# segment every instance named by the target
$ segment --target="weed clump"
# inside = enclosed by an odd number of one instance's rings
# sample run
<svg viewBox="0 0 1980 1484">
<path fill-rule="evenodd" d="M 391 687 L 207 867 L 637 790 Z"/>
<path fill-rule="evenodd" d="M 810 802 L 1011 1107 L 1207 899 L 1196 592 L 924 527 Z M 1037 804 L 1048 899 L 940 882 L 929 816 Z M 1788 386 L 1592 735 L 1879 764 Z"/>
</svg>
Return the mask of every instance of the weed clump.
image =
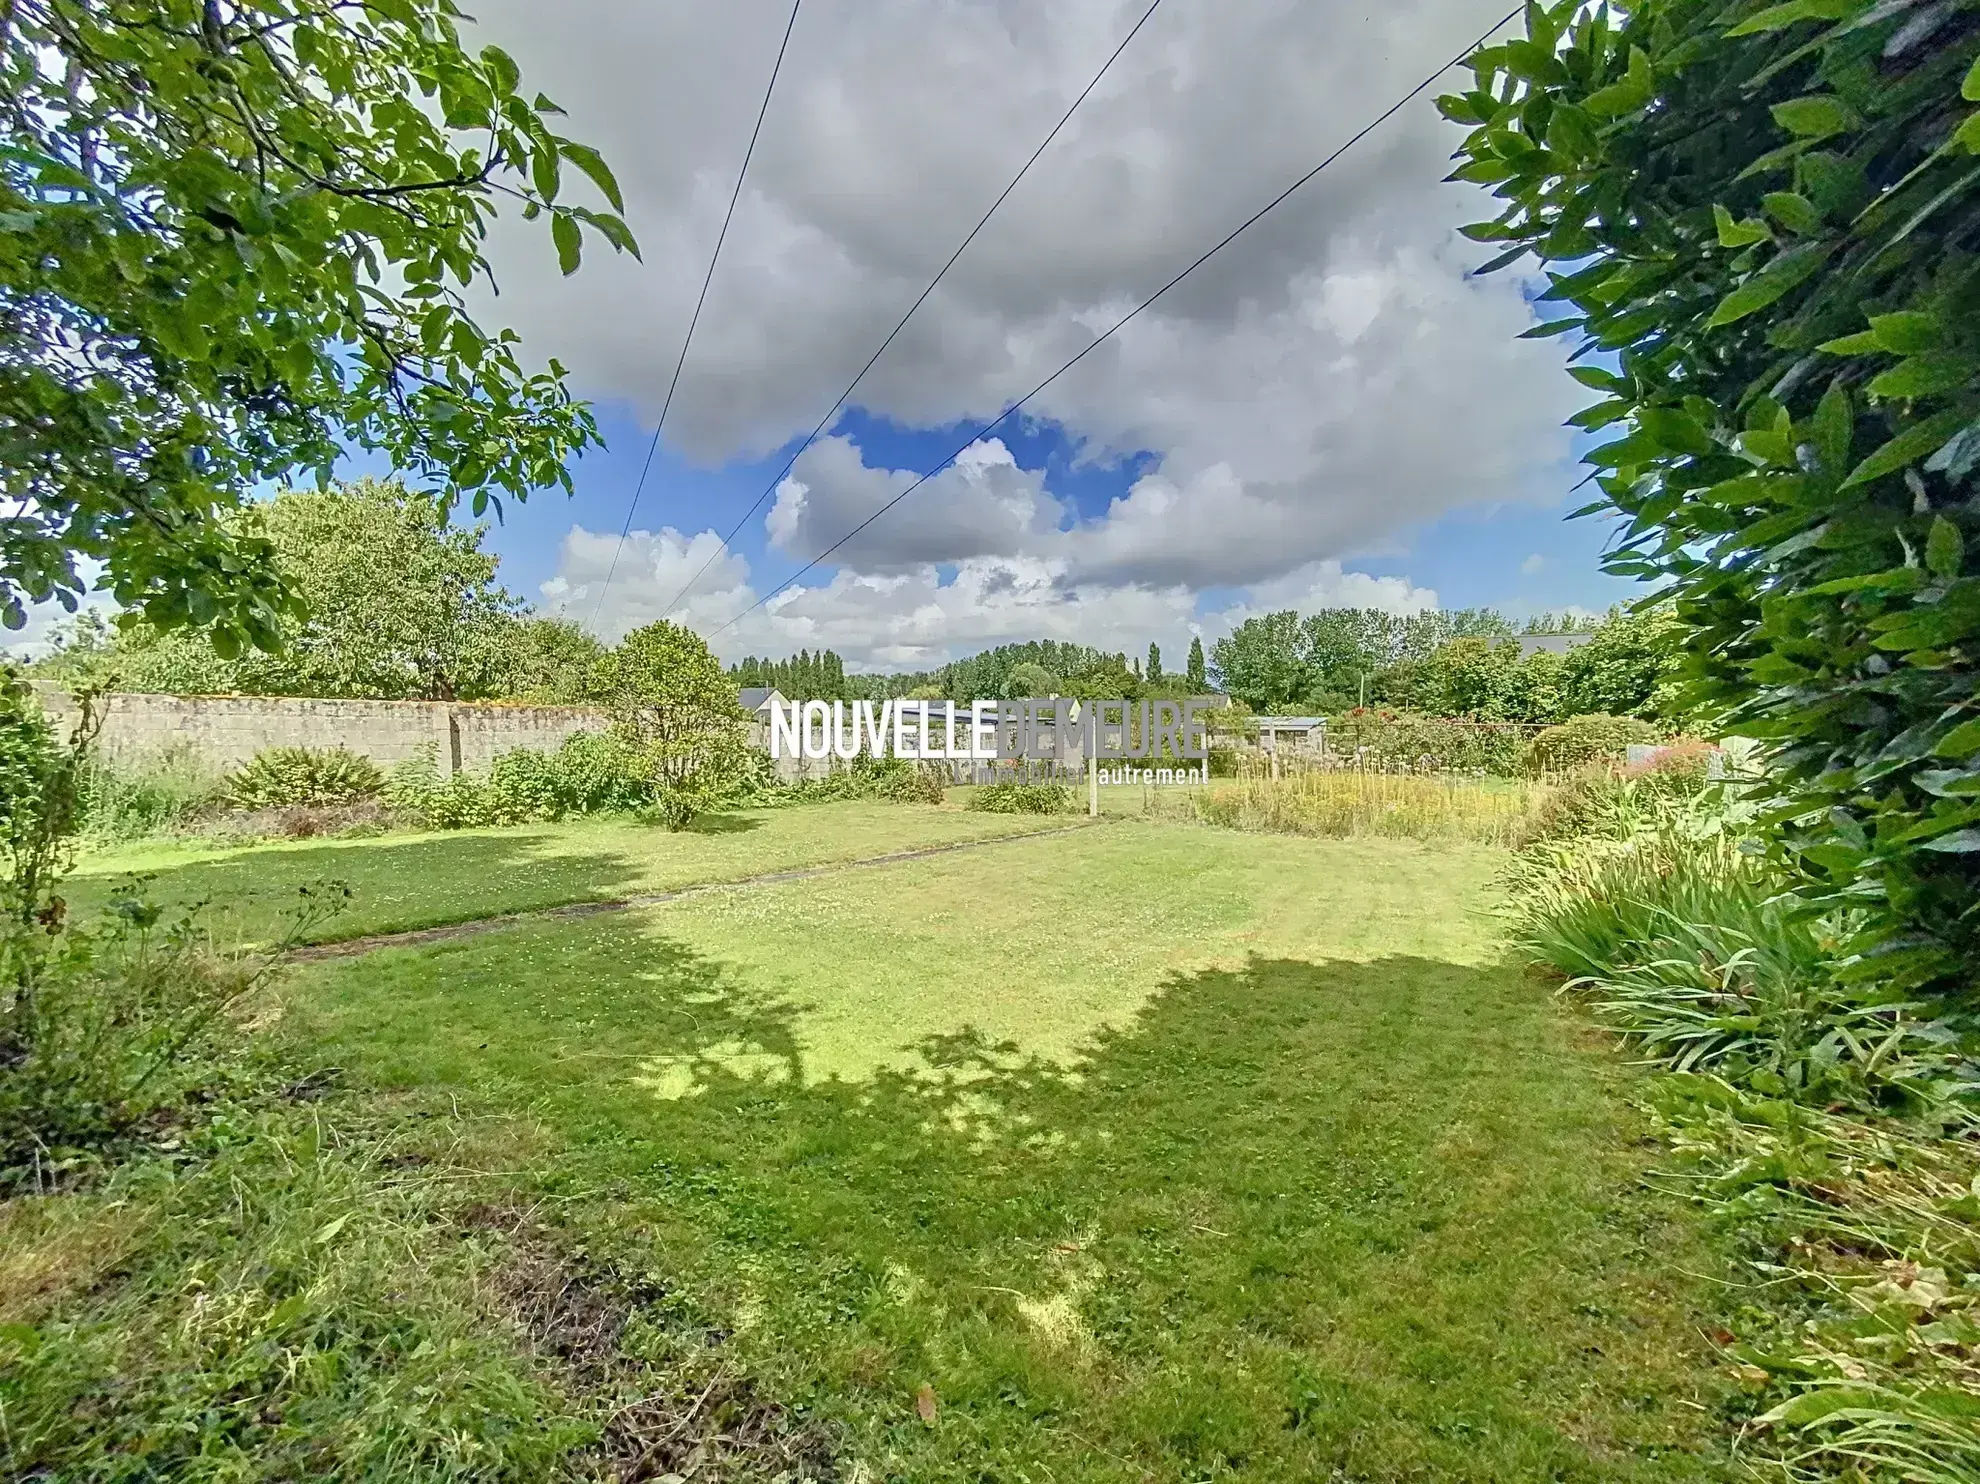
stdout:
<svg viewBox="0 0 1980 1484">
<path fill-rule="evenodd" d="M 970 808 L 979 812 L 1050 815 L 1068 813 L 1075 807 L 1073 792 L 1068 786 L 1055 783 L 1025 783 L 1007 780 L 985 785 L 977 789 L 970 801 Z"/>
</svg>

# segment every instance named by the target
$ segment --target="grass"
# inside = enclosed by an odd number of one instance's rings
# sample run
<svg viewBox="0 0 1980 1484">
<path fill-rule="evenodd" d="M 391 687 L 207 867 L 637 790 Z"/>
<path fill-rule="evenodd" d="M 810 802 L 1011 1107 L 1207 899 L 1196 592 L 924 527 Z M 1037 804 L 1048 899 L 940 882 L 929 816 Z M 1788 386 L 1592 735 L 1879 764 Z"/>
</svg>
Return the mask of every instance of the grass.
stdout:
<svg viewBox="0 0 1980 1484">
<path fill-rule="evenodd" d="M 157 843 L 96 851 L 85 856 L 68 884 L 72 909 L 91 913 L 132 873 L 152 874 L 151 896 L 172 909 L 209 901 L 215 935 L 257 944 L 278 936 L 302 886 L 328 879 L 343 880 L 355 892 L 353 908 L 310 936 L 312 941 L 395 932 L 586 901 L 598 901 L 969 840 L 999 838 L 1068 822 L 1046 818 L 976 814 L 959 808 L 848 801 L 789 809 L 748 811 L 709 817 L 693 830 L 678 833 L 628 820 L 601 820 L 347 840 L 220 847 Z"/>
<path fill-rule="evenodd" d="M 1342 838 L 1397 838 L 1437 842 L 1460 841 L 1505 845 L 1515 843 L 1539 796 L 1535 786 L 1503 780 L 1475 780 L 1433 775 L 1405 775 L 1358 771 L 1312 771 L 1277 778 L 1250 778 L 1215 782 L 1207 789 L 1163 791 L 1152 800 L 1156 812 L 1242 830 Z"/>
<path fill-rule="evenodd" d="M 1317 841 L 1125 822 L 1099 831 L 785 885 L 711 894 L 587 923 L 545 922 L 308 969 L 291 987 L 287 1024 L 299 1047 L 418 1107 L 512 1120 L 541 1144 L 514 1178 L 596 1252 L 652 1277 L 671 1313 L 696 1315 L 707 1364 L 747 1376 L 837 1437 L 844 1477 L 928 1481 L 1261 1478 L 1647 1480 L 1715 1478 L 1714 1387 L 1701 1370 L 1695 1273 L 1712 1265 L 1678 1207 L 1643 1190 L 1617 1062 L 1575 1040 L 1543 989 L 1502 964 L 1485 911 L 1496 852 L 1377 840 Z M 441 898 L 486 887 L 442 880 L 435 860 L 423 884 Z M 594 831 L 565 843 L 584 860 L 607 855 Z"/>
</svg>

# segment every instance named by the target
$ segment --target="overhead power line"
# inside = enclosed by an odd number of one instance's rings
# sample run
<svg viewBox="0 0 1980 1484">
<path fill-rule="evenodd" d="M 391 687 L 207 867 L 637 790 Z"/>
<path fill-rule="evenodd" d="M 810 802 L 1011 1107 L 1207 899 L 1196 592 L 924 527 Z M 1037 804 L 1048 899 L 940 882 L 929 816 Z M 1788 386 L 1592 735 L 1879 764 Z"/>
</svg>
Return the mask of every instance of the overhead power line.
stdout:
<svg viewBox="0 0 1980 1484">
<path fill-rule="evenodd" d="M 691 591 L 790 472 L 799 458 L 827 429 L 866 376 L 1021 181 L 1157 9 L 1162 0 L 1153 0 L 1099 69 L 1071 103 L 1015 175 L 957 247 L 821 419 L 751 505 L 721 539 L 721 543 L 670 602 L 663 616 L 672 614 Z"/>
<path fill-rule="evenodd" d="M 950 465 L 961 453 L 1004 423 L 1116 333 L 1401 110 L 1522 12 L 1523 6 L 1513 10 L 1408 91 L 1346 141 L 1113 324 L 1081 350 L 926 471 L 777 586 L 712 632 L 719 635 L 774 599 Z"/>
<path fill-rule="evenodd" d="M 654 432 L 628 508 L 628 512 L 592 616 L 594 629 L 630 531 L 643 488 L 659 445 L 663 429 L 740 196 L 802 1 L 794 0 L 771 71 L 732 194 L 691 317 Z"/>
</svg>

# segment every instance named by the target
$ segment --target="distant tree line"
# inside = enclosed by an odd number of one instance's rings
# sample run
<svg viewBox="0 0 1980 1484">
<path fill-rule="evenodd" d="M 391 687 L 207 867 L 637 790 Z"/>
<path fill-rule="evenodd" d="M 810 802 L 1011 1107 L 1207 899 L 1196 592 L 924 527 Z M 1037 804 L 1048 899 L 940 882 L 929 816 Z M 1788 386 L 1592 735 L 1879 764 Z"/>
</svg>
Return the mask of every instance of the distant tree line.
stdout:
<svg viewBox="0 0 1980 1484">
<path fill-rule="evenodd" d="M 1586 640 L 1564 653 L 1522 653 L 1519 625 L 1491 609 L 1432 610 L 1406 615 L 1345 607 L 1306 614 L 1284 611 L 1249 619 L 1213 647 L 1213 675 L 1228 694 L 1260 713 L 1335 714 L 1364 704 L 1441 716 L 1546 724 L 1592 712 L 1648 717 L 1667 713 L 1679 632 L 1668 612 L 1613 613 L 1601 620 L 1544 615 L 1524 625 L 1524 633 L 1585 633 Z"/>
<path fill-rule="evenodd" d="M 998 646 L 933 670 L 882 674 L 848 674 L 842 657 L 832 650 L 800 652 L 789 660 L 747 657 L 728 672 L 739 686 L 772 686 L 790 700 L 878 700 L 905 698 L 961 701 L 1063 696 L 1079 699 L 1160 699 L 1207 693 L 1210 683 L 1201 639 L 1192 638 L 1183 670 L 1165 669 L 1158 643 L 1149 644 L 1145 659 L 1064 641 L 1042 640 Z"/>
</svg>

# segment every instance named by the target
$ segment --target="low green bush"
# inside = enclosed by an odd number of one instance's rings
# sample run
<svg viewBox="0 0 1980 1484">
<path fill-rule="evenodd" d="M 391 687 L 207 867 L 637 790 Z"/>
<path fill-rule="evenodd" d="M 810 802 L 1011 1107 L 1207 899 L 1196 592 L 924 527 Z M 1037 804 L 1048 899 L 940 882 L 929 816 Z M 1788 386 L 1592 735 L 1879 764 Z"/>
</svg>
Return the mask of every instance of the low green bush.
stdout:
<svg viewBox="0 0 1980 1484">
<path fill-rule="evenodd" d="M 900 758 L 862 756 L 822 777 L 803 779 L 787 784 L 777 780 L 767 754 L 753 753 L 754 764 L 747 783 L 737 792 L 736 803 L 750 806 L 771 807 L 855 799 L 881 799 L 895 802 L 941 804 L 946 796 L 946 785 L 940 773 Z"/>
<path fill-rule="evenodd" d="M 246 810 L 300 806 L 323 807 L 353 804 L 379 795 L 385 778 L 372 760 L 343 748 L 276 747 L 264 749 L 225 781 L 225 798 L 231 806 Z"/>
<path fill-rule="evenodd" d="M 985 785 L 977 789 L 970 801 L 970 808 L 980 812 L 1051 815 L 1070 812 L 1075 807 L 1074 792 L 1065 785 L 1054 783 L 1026 783 L 1007 781 Z"/>
<path fill-rule="evenodd" d="M 911 763 L 904 763 L 880 782 L 877 791 L 877 796 L 894 802 L 931 804 L 938 805 L 944 802 L 946 795 L 946 784 L 937 772 L 915 766 Z"/>
<path fill-rule="evenodd" d="M 214 774 L 188 749 L 172 749 L 140 762 L 111 764 L 94 760 L 81 774 L 80 823 L 82 832 L 93 840 L 107 842 L 139 839 L 188 828 L 227 805 L 226 780 Z"/>
<path fill-rule="evenodd" d="M 1408 772 L 1464 772 L 1513 777 L 1530 730 L 1514 723 L 1427 716 L 1372 707 L 1349 710 L 1328 719 L 1328 749 L 1337 756 L 1351 758 L 1370 770 Z"/>
<path fill-rule="evenodd" d="M 1590 763 L 1604 761 L 1621 764 L 1631 744 L 1655 744 L 1663 739 L 1657 727 L 1637 718 L 1594 713 L 1573 718 L 1540 731 L 1525 748 L 1520 758 L 1520 769 L 1530 776 L 1564 773 Z"/>
<path fill-rule="evenodd" d="M 565 740 L 554 753 L 518 748 L 496 757 L 485 776 L 462 773 L 443 780 L 437 767 L 437 749 L 429 744 L 414 758 L 395 767 L 385 782 L 385 796 L 398 816 L 425 829 L 451 829 L 550 821 L 608 812 L 633 812 L 653 806 L 653 786 L 638 773 L 636 755 L 614 733 L 578 732 Z"/>
</svg>

